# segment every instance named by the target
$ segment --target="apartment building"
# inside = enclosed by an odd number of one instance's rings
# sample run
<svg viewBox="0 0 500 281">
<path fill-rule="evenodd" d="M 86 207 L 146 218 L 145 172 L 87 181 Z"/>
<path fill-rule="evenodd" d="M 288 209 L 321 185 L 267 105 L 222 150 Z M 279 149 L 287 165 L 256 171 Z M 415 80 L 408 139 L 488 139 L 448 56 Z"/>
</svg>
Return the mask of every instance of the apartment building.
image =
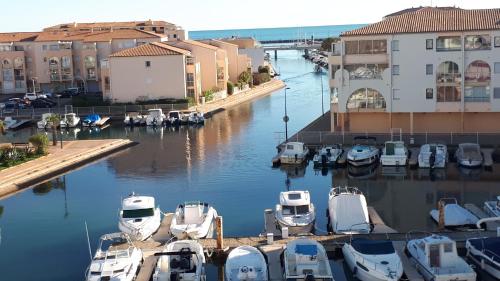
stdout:
<svg viewBox="0 0 500 281">
<path fill-rule="evenodd" d="M 238 45 L 219 40 L 211 39 L 213 40 L 202 40 L 203 43 L 212 45 L 221 49 L 225 50 L 227 55 L 228 61 L 228 76 L 229 74 L 228 80 L 237 84 L 239 75 L 243 72 L 251 70 L 252 66 L 252 62 L 249 56 L 245 54 L 240 54 Z"/>
<path fill-rule="evenodd" d="M 103 72 L 109 75 L 104 80 L 110 81 L 109 87 L 103 85 L 104 91 L 104 97 L 109 99 L 114 102 L 134 102 L 138 100 L 153 100 L 169 98 L 182 99 L 190 97 L 197 101 L 201 90 L 199 83 L 200 69 L 200 64 L 195 62 L 190 51 L 171 46 L 161 42 L 154 42 L 141 45 L 137 47 L 126 49 L 110 55 L 109 60 L 104 62 Z"/>
<path fill-rule="evenodd" d="M 203 92 L 208 91 L 212 91 L 215 89 L 222 91 L 227 89 L 227 83 L 229 75 L 228 70 L 228 57 L 226 52 L 224 49 L 216 47 L 212 45 L 192 40 L 179 40 L 175 41 L 171 41 L 163 42 L 171 46 L 190 51 L 195 64 L 200 64 L 201 85 L 201 89 Z"/>
<path fill-rule="evenodd" d="M 250 59 L 252 63 L 252 72 L 258 72 L 258 67 L 267 65 L 267 62 L 265 60 L 265 52 L 258 41 L 256 39 L 249 37 L 234 37 L 230 38 L 222 39 L 219 41 L 221 41 L 233 44 L 238 46 L 239 50 L 239 54 L 247 55 Z"/>
<path fill-rule="evenodd" d="M 59 24 L 49 27 L 43 29 L 43 31 L 50 32 L 94 32 L 99 31 L 122 30 L 131 30 L 131 29 L 151 32 L 165 35 L 170 40 L 183 40 L 187 39 L 186 32 L 182 27 L 176 25 L 165 21 L 158 21 L 148 20 L 146 21 L 138 21 L 116 22 L 105 22 L 83 23 L 75 23 L 77 22 Z"/>
<path fill-rule="evenodd" d="M 500 9 L 468 10 L 450 7 L 423 7 L 416 9 L 408 9 L 385 17 L 382 21 L 354 30 L 343 33 L 339 43 L 332 45 L 332 50 L 329 60 L 331 98 L 332 131 L 367 132 L 387 133 L 393 128 L 401 128 L 404 133 L 496 132 L 500 132 L 500 87 Z"/>
</svg>

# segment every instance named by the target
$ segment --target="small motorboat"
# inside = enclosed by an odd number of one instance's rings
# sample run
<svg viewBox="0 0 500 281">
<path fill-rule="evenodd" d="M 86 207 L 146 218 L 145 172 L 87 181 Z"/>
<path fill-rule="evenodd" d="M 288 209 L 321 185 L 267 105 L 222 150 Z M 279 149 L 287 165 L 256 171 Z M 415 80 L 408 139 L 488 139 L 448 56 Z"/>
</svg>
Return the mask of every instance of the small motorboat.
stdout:
<svg viewBox="0 0 500 281">
<path fill-rule="evenodd" d="M 290 234 L 298 234 L 309 233 L 313 230 L 315 222 L 315 210 L 314 206 L 311 202 L 309 191 L 288 191 L 280 193 L 280 203 L 276 205 L 275 218 L 280 228 L 287 227 Z"/>
<path fill-rule="evenodd" d="M 483 164 L 483 156 L 481 152 L 479 144 L 471 143 L 461 143 L 456 151 L 455 156 L 458 164 L 462 166 L 470 168 L 479 167 Z"/>
<path fill-rule="evenodd" d="M 452 227 L 471 226 L 475 227 L 478 220 L 479 219 L 469 211 L 458 204 L 456 198 L 444 198 L 439 200 L 438 205 L 442 204 L 444 213 L 444 221 L 445 227 Z M 434 209 L 429 212 L 434 221 L 439 222 L 439 209 Z"/>
<path fill-rule="evenodd" d="M 82 120 L 82 125 L 85 127 L 99 127 L 104 125 L 109 119 L 109 117 L 101 117 L 100 115 L 96 114 L 93 114 L 89 115 Z"/>
<path fill-rule="evenodd" d="M 40 129 L 50 129 L 52 126 L 52 122 L 48 120 L 55 114 L 51 113 L 43 113 L 41 117 L 41 120 L 37 122 L 37 128 Z"/>
<path fill-rule="evenodd" d="M 5 130 L 11 129 L 11 127 L 17 123 L 17 120 L 13 119 L 11 118 L 13 117 L 7 116 L 6 116 L 2 122 L 3 122 Z"/>
<path fill-rule="evenodd" d="M 180 124 L 183 124 L 184 125 L 189 123 L 189 117 L 192 112 L 193 111 L 181 111 L 180 114 Z"/>
<path fill-rule="evenodd" d="M 420 272 L 426 281 L 446 281 L 451 280 L 472 281 L 476 281 L 476 274 L 472 268 L 457 254 L 456 242 L 447 237 L 434 234 L 421 239 L 414 239 L 407 242 L 406 249 L 411 259 L 415 262 L 417 270 Z"/>
<path fill-rule="evenodd" d="M 145 117 L 138 112 L 134 111 L 130 111 L 125 114 L 124 121 L 124 125 L 129 126 L 139 126 L 145 124 Z"/>
<path fill-rule="evenodd" d="M 132 193 L 122 201 L 122 208 L 120 212 L 119 225 L 119 229 L 123 232 L 129 234 L 132 239 L 142 241 L 148 238 L 159 229 L 161 222 L 161 212 L 159 208 L 155 206 L 155 201 L 154 197 L 146 196 L 138 196 Z"/>
<path fill-rule="evenodd" d="M 379 158 L 379 149 L 375 147 L 374 143 L 377 139 L 374 137 L 370 137 L 358 136 L 354 138 L 355 144 L 348 152 L 347 156 L 347 160 L 350 165 L 357 166 L 361 166 L 370 165 L 377 162 Z M 362 142 L 364 139 L 364 143 Z"/>
<path fill-rule="evenodd" d="M 329 194 L 328 209 L 329 225 L 333 232 L 339 234 L 365 234 L 370 233 L 371 229 L 367 205 L 365 196 L 356 187 L 349 187 L 338 187 L 332 188 Z"/>
<path fill-rule="evenodd" d="M 176 126 L 180 125 L 181 121 L 181 112 L 179 111 L 171 111 L 168 113 L 168 117 L 166 119 L 166 124 L 170 126 Z"/>
<path fill-rule="evenodd" d="M 279 152 L 279 157 L 281 165 L 282 164 L 299 164 L 303 163 L 306 159 L 309 153 L 309 149 L 306 147 L 304 143 L 300 142 L 289 142 L 284 144 L 284 145 L 281 149 L 283 150 Z"/>
<path fill-rule="evenodd" d="M 500 280 L 500 237 L 491 237 L 489 238 L 472 238 L 467 240 L 466 245 L 467 253 L 467 257 L 474 262 L 477 267 L 485 271 L 491 275 L 498 280 Z"/>
<path fill-rule="evenodd" d="M 484 208 L 486 212 L 490 215 L 494 217 L 500 217 L 500 196 L 497 196 L 497 200 L 495 201 L 486 201 L 484 204 Z"/>
<path fill-rule="evenodd" d="M 157 109 L 149 109 L 148 112 L 146 119 L 146 125 L 149 126 L 162 126 L 165 120 L 165 116 L 161 108 Z"/>
<path fill-rule="evenodd" d="M 205 258 L 202 246 L 198 242 L 191 240 L 180 240 L 167 244 L 164 250 L 159 253 L 155 253 L 155 256 L 159 256 L 152 278 L 153 281 L 178 281 L 182 280 L 189 281 L 206 281 L 205 268 Z"/>
<path fill-rule="evenodd" d="M 354 238 L 349 243 L 345 243 L 342 249 L 344 258 L 348 266 L 359 280 L 364 281 L 379 281 L 383 280 L 392 281 L 396 281 L 400 279 L 403 273 L 403 268 L 401 260 L 395 250 L 391 241 L 370 240 L 363 238 Z"/>
<path fill-rule="evenodd" d="M 323 246 L 316 241 L 302 237 L 291 241 L 286 244 L 286 247 L 283 253 L 284 273 L 284 280 L 317 280 L 334 281 L 327 254 Z"/>
<path fill-rule="evenodd" d="M 447 146 L 443 144 L 432 143 L 430 144 L 425 144 L 420 147 L 420 151 L 418 157 L 419 168 L 445 168 L 448 161 L 448 153 Z"/>
<path fill-rule="evenodd" d="M 266 261 L 262 253 L 255 247 L 245 245 L 236 248 L 231 251 L 228 256 L 224 267 L 226 279 L 228 281 L 268 281 L 267 266 Z"/>
<path fill-rule="evenodd" d="M 334 145 L 332 146 L 325 146 L 320 149 L 314 156 L 313 159 L 314 167 L 329 167 L 334 166 L 338 159 L 342 154 L 343 153 L 343 149 L 338 145 Z"/>
<path fill-rule="evenodd" d="M 215 209 L 207 203 L 195 202 L 187 202 L 183 204 L 180 204 L 177 208 L 171 223 L 170 229 L 171 233 L 179 239 L 192 238 L 190 239 L 210 238 L 213 234 L 213 227 L 216 216 L 217 218 L 217 213 Z"/>
<path fill-rule="evenodd" d="M 134 280 L 139 270 L 143 260 L 143 254 L 141 250 L 133 245 L 126 233 L 112 233 L 101 236 L 98 249 L 97 250 L 86 273 L 86 280 L 89 281 L 114 280 L 121 281 L 130 281 Z"/>
<path fill-rule="evenodd" d="M 189 114 L 188 121 L 189 124 L 204 124 L 205 120 L 203 113 L 195 111 L 194 111 Z"/>
<path fill-rule="evenodd" d="M 79 117 L 74 113 L 66 113 L 60 121 L 60 127 L 63 128 L 73 128 L 77 126 L 80 122 L 80 117 Z"/>
<path fill-rule="evenodd" d="M 387 141 L 382 151 L 382 154 L 380 158 L 380 162 L 382 166 L 406 166 L 408 159 L 408 150 L 403 141 Z"/>
</svg>

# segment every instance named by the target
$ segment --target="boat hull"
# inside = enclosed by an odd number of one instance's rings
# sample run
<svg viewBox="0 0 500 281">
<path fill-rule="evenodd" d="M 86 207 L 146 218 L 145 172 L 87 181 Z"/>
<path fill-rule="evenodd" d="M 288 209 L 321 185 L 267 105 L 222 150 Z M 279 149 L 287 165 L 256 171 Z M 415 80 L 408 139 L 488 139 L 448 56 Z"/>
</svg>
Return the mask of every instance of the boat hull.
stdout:
<svg viewBox="0 0 500 281">
<path fill-rule="evenodd" d="M 482 256 L 481 252 L 474 249 L 469 249 L 471 248 L 467 247 L 468 252 L 467 253 L 467 257 L 479 268 L 483 270 L 498 280 L 500 280 L 500 264 L 498 263 L 496 264 L 489 259 Z"/>
<path fill-rule="evenodd" d="M 362 281 L 397 281 L 402 276 L 403 272 L 402 267 L 398 270 L 396 269 L 394 278 L 388 278 L 384 273 L 372 268 L 368 269 L 368 271 L 360 267 L 365 265 L 357 261 L 355 252 L 349 244 L 345 244 L 342 248 L 343 255 L 346 262 L 349 268 L 358 279 Z"/>
<path fill-rule="evenodd" d="M 277 222 L 281 230 L 283 227 L 287 227 L 288 229 L 288 233 L 291 235 L 303 234 L 312 233 L 314 229 L 315 221 L 313 221 L 310 223 L 306 225 L 291 225 L 287 224 L 284 222 L 277 219 Z"/>
<path fill-rule="evenodd" d="M 407 157 L 405 156 L 388 156 L 382 155 L 380 159 L 382 166 L 406 166 L 407 164 Z"/>
</svg>

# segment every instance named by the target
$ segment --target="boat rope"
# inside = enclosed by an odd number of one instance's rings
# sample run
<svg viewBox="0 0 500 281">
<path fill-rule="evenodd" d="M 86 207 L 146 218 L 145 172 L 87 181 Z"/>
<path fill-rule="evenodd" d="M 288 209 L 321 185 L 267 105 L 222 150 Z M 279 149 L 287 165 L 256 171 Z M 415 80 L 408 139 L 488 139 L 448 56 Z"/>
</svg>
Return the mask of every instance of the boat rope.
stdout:
<svg viewBox="0 0 500 281">
<path fill-rule="evenodd" d="M 281 81 L 286 82 L 290 80 L 295 79 L 311 74 L 315 73 L 316 72 L 309 72 L 295 76 L 286 78 Z"/>
</svg>

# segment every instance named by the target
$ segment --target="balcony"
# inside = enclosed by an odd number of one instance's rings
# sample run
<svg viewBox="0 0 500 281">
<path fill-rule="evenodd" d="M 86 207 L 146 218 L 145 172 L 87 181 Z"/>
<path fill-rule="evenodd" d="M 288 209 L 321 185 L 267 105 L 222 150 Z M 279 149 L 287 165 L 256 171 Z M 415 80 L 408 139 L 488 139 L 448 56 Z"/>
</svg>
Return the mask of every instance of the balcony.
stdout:
<svg viewBox="0 0 500 281">
<path fill-rule="evenodd" d="M 194 87 L 194 81 L 186 81 L 186 87 Z"/>
</svg>

